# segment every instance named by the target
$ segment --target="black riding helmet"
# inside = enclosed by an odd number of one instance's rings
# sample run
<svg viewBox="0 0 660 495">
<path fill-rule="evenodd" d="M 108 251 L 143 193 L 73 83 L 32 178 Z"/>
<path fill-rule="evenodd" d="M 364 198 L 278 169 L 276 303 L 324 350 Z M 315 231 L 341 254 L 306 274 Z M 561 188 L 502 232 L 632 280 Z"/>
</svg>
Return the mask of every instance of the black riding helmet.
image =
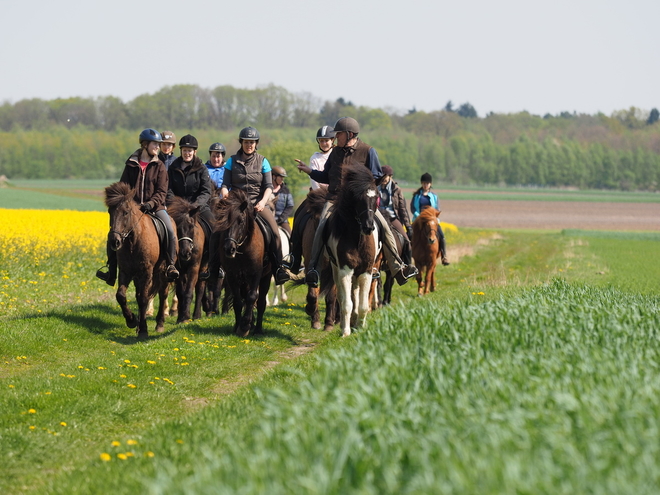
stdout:
<svg viewBox="0 0 660 495">
<path fill-rule="evenodd" d="M 255 128 L 250 126 L 242 129 L 239 134 L 239 142 L 242 142 L 242 140 L 248 140 L 259 141 L 260 137 L 258 130 Z"/>
<path fill-rule="evenodd" d="M 420 179 L 420 182 L 425 183 L 423 182 L 432 183 L 432 176 L 427 172 L 422 175 Z"/>
<path fill-rule="evenodd" d="M 187 134 L 180 139 L 179 144 L 179 148 L 191 148 L 196 150 L 198 147 L 198 140 L 193 136 L 189 134 Z"/>
<path fill-rule="evenodd" d="M 209 153 L 216 152 L 220 152 L 224 157 L 226 153 L 226 149 L 225 146 L 221 143 L 217 142 L 212 144 L 209 148 Z"/>
<path fill-rule="evenodd" d="M 348 117 L 342 117 L 335 123 L 334 128 L 335 133 L 342 132 L 348 132 L 352 133 L 357 136 L 360 130 L 358 122 L 354 118 Z"/>
</svg>

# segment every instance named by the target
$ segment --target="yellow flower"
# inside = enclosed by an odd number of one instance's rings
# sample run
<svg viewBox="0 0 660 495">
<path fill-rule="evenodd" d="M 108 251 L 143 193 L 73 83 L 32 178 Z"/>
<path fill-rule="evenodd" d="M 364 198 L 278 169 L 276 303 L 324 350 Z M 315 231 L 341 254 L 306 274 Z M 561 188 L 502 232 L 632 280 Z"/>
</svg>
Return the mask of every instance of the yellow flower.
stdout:
<svg viewBox="0 0 660 495">
<path fill-rule="evenodd" d="M 127 384 L 127 387 L 134 389 L 136 388 L 136 385 L 132 384 Z"/>
<path fill-rule="evenodd" d="M 130 439 L 128 441 L 127 439 L 127 444 L 130 445 L 136 445 L 139 443 L 136 440 Z"/>
<path fill-rule="evenodd" d="M 107 453 L 101 453 L 100 456 L 100 460 L 107 462 L 111 460 L 111 456 Z"/>
<path fill-rule="evenodd" d="M 126 454 L 122 453 L 118 453 L 117 456 L 120 460 L 126 460 L 127 458 Z"/>
<path fill-rule="evenodd" d="M 112 441 L 111 444 L 111 446 L 116 447 L 120 446 L 122 444 L 118 441 Z"/>
<path fill-rule="evenodd" d="M 32 408 L 28 410 L 28 413 L 31 414 L 35 414 L 36 412 L 36 410 Z"/>
<path fill-rule="evenodd" d="M 120 378 L 126 378 L 126 375 L 122 374 L 121 376 L 120 374 Z"/>
<path fill-rule="evenodd" d="M 124 362 L 126 363 L 130 363 L 131 361 L 127 359 L 125 359 Z"/>
<path fill-rule="evenodd" d="M 65 422 L 60 422 L 60 425 L 64 427 L 68 426 L 67 425 L 67 423 Z"/>
<path fill-rule="evenodd" d="M 150 364 L 156 364 L 156 362 L 151 360 L 148 360 L 147 363 Z"/>
<path fill-rule="evenodd" d="M 30 428 L 28 429 L 32 430 L 36 429 L 36 427 L 32 425 L 28 427 Z"/>
<path fill-rule="evenodd" d="M 151 451 L 147 451 L 145 454 L 146 457 L 152 458 L 156 455 Z"/>
<path fill-rule="evenodd" d="M 15 388 L 15 386 L 11 384 L 10 383 L 9 388 Z"/>
</svg>

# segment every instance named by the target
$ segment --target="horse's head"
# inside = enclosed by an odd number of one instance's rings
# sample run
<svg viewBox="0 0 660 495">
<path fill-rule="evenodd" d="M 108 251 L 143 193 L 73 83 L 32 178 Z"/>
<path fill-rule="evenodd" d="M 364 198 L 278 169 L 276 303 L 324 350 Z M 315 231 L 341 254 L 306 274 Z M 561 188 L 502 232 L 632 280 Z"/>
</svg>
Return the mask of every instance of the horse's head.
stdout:
<svg viewBox="0 0 660 495">
<path fill-rule="evenodd" d="M 363 235 L 371 235 L 375 228 L 375 224 L 374 215 L 377 208 L 378 194 L 374 180 L 371 171 L 363 166 L 353 166 L 346 169 L 342 176 L 342 183 L 339 195 L 336 204 L 339 210 L 344 218 L 354 217 L 360 226 L 360 230 Z"/>
<path fill-rule="evenodd" d="M 115 251 L 119 250 L 122 246 L 125 239 L 132 233 L 139 218 L 140 211 L 136 202 L 134 201 L 135 191 L 126 184 L 121 182 L 117 182 L 105 188 L 105 203 L 108 208 L 111 226 L 108 236 L 109 246 Z"/>
<path fill-rule="evenodd" d="M 196 249 L 200 249 L 200 246 L 196 246 L 194 241 L 195 237 L 195 232 L 198 221 L 199 207 L 195 207 L 191 202 L 176 196 L 168 206 L 168 212 L 176 222 L 179 245 L 179 250 L 178 257 L 183 261 L 189 261 L 192 257 Z"/>
<path fill-rule="evenodd" d="M 415 233 L 415 225 L 421 226 L 421 234 L 424 240 L 429 244 L 434 244 L 438 239 L 437 229 L 438 225 L 438 217 L 441 212 L 433 208 L 428 207 L 423 209 L 419 216 L 415 221 L 413 225 L 413 230 Z"/>
<path fill-rule="evenodd" d="M 235 258 L 239 253 L 238 249 L 246 240 L 251 234 L 254 227 L 254 216 L 253 207 L 246 193 L 240 189 L 236 189 L 231 191 L 227 197 L 222 199 L 219 205 L 219 220 L 216 226 L 216 230 L 220 232 L 224 232 L 224 242 L 222 247 L 227 258 Z"/>
</svg>

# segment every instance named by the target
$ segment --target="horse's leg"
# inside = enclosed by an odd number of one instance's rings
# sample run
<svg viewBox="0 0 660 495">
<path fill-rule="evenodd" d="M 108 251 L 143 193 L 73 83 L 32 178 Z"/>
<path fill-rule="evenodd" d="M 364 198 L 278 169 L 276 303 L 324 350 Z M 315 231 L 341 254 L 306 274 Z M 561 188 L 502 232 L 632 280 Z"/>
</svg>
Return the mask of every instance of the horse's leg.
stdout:
<svg viewBox="0 0 660 495">
<path fill-rule="evenodd" d="M 126 295 L 128 286 L 131 280 L 119 270 L 119 283 L 116 295 L 116 300 L 120 306 L 128 328 L 135 328 L 138 324 L 138 320 L 129 308 L 127 304 L 127 299 Z"/>
<path fill-rule="evenodd" d="M 350 322 L 352 311 L 352 293 L 351 295 L 353 270 L 345 267 L 344 269 L 333 266 L 334 278 L 336 281 L 337 292 L 340 308 L 340 328 L 342 332 L 342 336 L 349 336 L 351 332 L 350 326 Z"/>
<path fill-rule="evenodd" d="M 274 306 L 278 305 L 279 301 L 278 302 L 277 287 L 278 286 L 274 285 L 274 279 L 272 276 L 269 281 L 269 290 L 270 288 L 270 281 L 271 279 L 272 280 L 274 289 L 273 292 L 272 306 Z M 269 297 L 266 297 L 266 302 L 267 306 L 270 306 L 271 304 Z"/>
<path fill-rule="evenodd" d="M 198 280 L 195 286 L 195 302 L 193 315 L 193 319 L 200 319 L 202 315 L 202 304 L 204 297 L 206 285 L 206 281 L 197 279 Z"/>
<path fill-rule="evenodd" d="M 153 316 L 154 312 L 154 298 L 150 298 L 148 304 L 146 315 L 149 316 Z"/>
<path fill-rule="evenodd" d="M 190 306 L 191 306 L 194 289 L 197 281 L 195 267 L 189 267 L 189 269 L 182 273 L 178 280 L 176 282 L 176 292 L 179 302 L 177 323 L 181 323 L 190 320 Z"/>
<path fill-rule="evenodd" d="M 430 263 L 426 265 L 425 282 L 425 286 L 424 295 L 427 295 L 429 293 L 430 289 L 431 280 L 434 269 L 433 262 L 428 262 Z"/>
<path fill-rule="evenodd" d="M 259 293 L 257 301 L 257 315 L 255 328 L 254 333 L 257 334 L 263 334 L 263 317 L 265 312 L 267 297 L 267 292 L 270 286 L 271 276 L 266 276 L 261 279 L 259 290 Z"/>
<path fill-rule="evenodd" d="M 324 331 L 329 331 L 333 329 L 335 324 L 337 321 L 337 316 L 339 312 L 337 298 L 337 292 L 336 287 L 333 283 L 333 285 L 327 293 L 325 298 L 326 308 L 326 313 L 324 325 Z"/>
<path fill-rule="evenodd" d="M 147 318 L 146 314 L 149 301 L 149 294 L 152 283 L 153 283 L 151 274 L 141 274 L 135 281 L 136 291 L 136 299 L 138 306 L 139 313 L 137 334 L 138 338 L 146 338 L 148 335 L 147 322 Z"/>
<path fill-rule="evenodd" d="M 167 281 L 162 281 L 158 292 L 159 296 L 159 309 L 156 318 L 156 333 L 163 333 L 164 331 L 165 312 L 169 295 L 169 289 L 170 285 Z"/>
<path fill-rule="evenodd" d="M 306 305 L 305 310 L 307 314 L 311 317 L 311 325 L 313 329 L 321 329 L 319 308 L 318 307 L 318 302 L 319 288 L 314 288 L 308 287 L 306 299 Z"/>
<path fill-rule="evenodd" d="M 369 290 L 372 283 L 372 278 L 371 273 L 367 272 L 359 275 L 357 278 L 357 286 L 358 288 L 356 293 L 358 297 L 356 300 L 357 306 L 357 313 L 356 326 L 359 328 L 365 325 L 367 316 L 370 311 L 371 307 L 369 303 Z"/>
<path fill-rule="evenodd" d="M 247 337 L 252 329 L 254 317 L 254 311 L 255 305 L 258 295 L 258 286 L 257 281 L 252 280 L 252 281 L 247 282 L 246 289 L 244 292 L 244 303 L 243 314 L 238 331 L 238 335 L 242 337 Z"/>
<path fill-rule="evenodd" d="M 176 294 L 176 292 L 173 296 L 172 301 L 172 305 L 170 309 L 170 313 L 178 313 L 178 298 Z"/>
<path fill-rule="evenodd" d="M 418 285 L 418 297 L 419 297 L 423 296 L 425 284 L 424 283 L 424 275 L 425 265 L 421 264 L 417 266 L 419 267 L 419 270 L 417 276 L 416 274 L 416 278 Z"/>
<path fill-rule="evenodd" d="M 243 308 L 243 302 L 242 295 L 240 289 L 236 289 L 232 287 L 231 289 L 233 293 L 233 306 L 235 317 L 234 333 L 239 334 L 239 327 L 241 323 Z M 225 296 L 225 301 L 223 301 L 223 311 L 224 311 L 227 298 Z"/>
<path fill-rule="evenodd" d="M 386 274 L 386 278 L 385 282 L 383 286 L 383 305 L 387 305 L 391 304 L 392 291 L 394 282 L 394 278 L 392 274 L 388 271 Z"/>
</svg>

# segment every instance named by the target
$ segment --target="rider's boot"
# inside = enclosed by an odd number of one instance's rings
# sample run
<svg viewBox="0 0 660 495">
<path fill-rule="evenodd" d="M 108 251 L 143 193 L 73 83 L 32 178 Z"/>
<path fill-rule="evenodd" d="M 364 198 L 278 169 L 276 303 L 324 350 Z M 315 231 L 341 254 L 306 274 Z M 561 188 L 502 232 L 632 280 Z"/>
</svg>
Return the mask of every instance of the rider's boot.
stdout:
<svg viewBox="0 0 660 495">
<path fill-rule="evenodd" d="M 397 274 L 395 275 L 395 279 L 399 285 L 403 285 L 411 278 L 418 274 L 418 269 L 414 265 L 408 264 L 409 265 L 404 264 Z"/>
<path fill-rule="evenodd" d="M 451 265 L 450 264 L 446 255 L 446 244 L 445 240 L 444 235 L 439 238 L 440 242 L 441 262 L 443 266 Z"/>
<path fill-rule="evenodd" d="M 117 276 L 117 254 L 115 251 L 111 250 L 109 246 L 107 246 L 107 265 L 96 271 L 96 277 L 106 282 L 109 286 L 113 287 L 115 284 Z M 104 270 L 107 268 L 107 271 Z"/>
<path fill-rule="evenodd" d="M 168 258 L 169 264 L 166 270 L 166 278 L 170 281 L 175 281 L 179 276 L 179 272 L 175 266 L 177 254 L 176 256 L 176 244 L 170 243 L 168 246 Z"/>
</svg>

